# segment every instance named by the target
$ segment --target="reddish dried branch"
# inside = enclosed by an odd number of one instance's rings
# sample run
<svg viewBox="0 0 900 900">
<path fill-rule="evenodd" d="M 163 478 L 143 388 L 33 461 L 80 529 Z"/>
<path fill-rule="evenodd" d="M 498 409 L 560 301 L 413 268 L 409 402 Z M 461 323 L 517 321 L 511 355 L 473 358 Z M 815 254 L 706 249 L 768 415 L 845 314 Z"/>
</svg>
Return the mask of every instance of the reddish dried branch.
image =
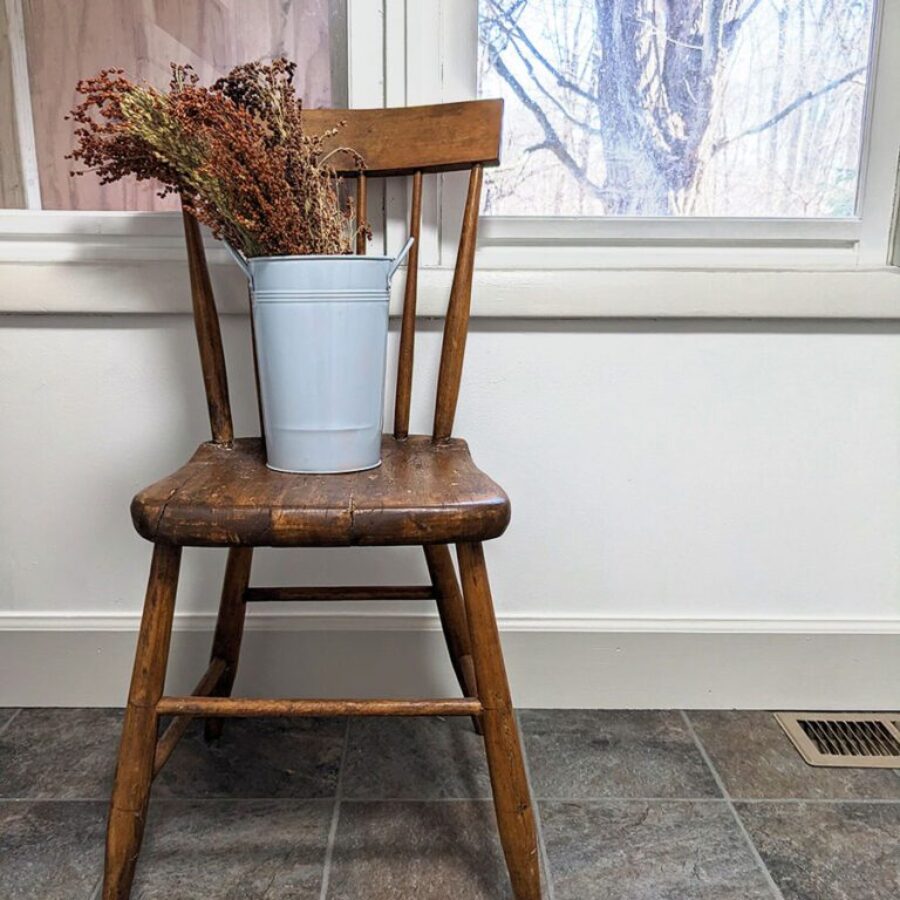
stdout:
<svg viewBox="0 0 900 900">
<path fill-rule="evenodd" d="M 69 114 L 75 124 L 76 147 L 69 157 L 84 166 L 72 175 L 93 171 L 105 185 L 128 175 L 159 181 L 162 195 L 178 192 L 185 207 L 218 236 L 249 256 L 351 253 L 358 229 L 353 226 L 355 212 L 351 201 L 341 202 L 336 170 L 328 163 L 333 142 L 343 122 L 319 135 L 304 130 L 302 105 L 293 88 L 294 64 L 280 58 L 270 64 L 250 63 L 237 67 L 210 87 L 199 86 L 196 74 L 187 66 L 172 65 L 172 78 L 168 92 L 130 82 L 121 69 L 104 69 L 95 77 L 78 82 L 77 89 L 84 99 Z M 341 147 L 339 151 L 350 154 L 362 170 L 364 162 L 356 151 Z M 370 230 L 364 222 L 361 228 L 368 236 Z"/>
</svg>

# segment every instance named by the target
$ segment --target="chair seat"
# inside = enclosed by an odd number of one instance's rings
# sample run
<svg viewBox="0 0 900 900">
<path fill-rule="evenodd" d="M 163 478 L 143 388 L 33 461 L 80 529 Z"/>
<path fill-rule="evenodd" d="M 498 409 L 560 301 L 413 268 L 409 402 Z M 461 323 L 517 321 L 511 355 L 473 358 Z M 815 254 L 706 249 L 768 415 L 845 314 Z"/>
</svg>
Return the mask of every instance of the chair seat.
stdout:
<svg viewBox="0 0 900 900">
<path fill-rule="evenodd" d="M 435 445 L 429 436 L 413 436 L 401 441 L 385 434 L 382 441 L 382 464 L 378 468 L 354 473 L 318 475 L 280 473 L 266 468 L 263 445 L 259 438 L 236 440 L 232 449 L 209 443 L 202 444 L 185 466 L 137 494 L 132 503 L 132 517 L 137 531 L 149 541 L 191 546 L 313 546 L 396 545 L 489 540 L 503 534 L 509 522 L 510 506 L 506 493 L 474 465 L 466 441 L 455 439 Z"/>
</svg>

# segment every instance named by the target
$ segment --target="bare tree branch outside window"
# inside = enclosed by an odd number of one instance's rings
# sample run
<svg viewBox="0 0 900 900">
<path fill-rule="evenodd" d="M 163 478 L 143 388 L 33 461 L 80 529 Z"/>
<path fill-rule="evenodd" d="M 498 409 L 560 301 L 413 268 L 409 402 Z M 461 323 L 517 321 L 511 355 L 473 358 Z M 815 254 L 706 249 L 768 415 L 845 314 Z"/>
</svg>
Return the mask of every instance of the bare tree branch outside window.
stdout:
<svg viewBox="0 0 900 900">
<path fill-rule="evenodd" d="M 495 215 L 542 216 L 647 216 L 848 217 L 855 214 L 870 62 L 875 0 L 480 0 L 479 95 L 507 98 L 503 165 L 488 175 L 484 212 Z"/>
</svg>

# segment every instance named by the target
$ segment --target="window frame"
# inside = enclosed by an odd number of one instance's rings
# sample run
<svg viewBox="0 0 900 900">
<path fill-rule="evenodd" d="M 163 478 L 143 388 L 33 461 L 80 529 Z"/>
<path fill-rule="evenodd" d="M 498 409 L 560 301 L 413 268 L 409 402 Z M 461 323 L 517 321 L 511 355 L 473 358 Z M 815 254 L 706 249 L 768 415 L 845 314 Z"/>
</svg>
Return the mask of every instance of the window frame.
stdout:
<svg viewBox="0 0 900 900">
<path fill-rule="evenodd" d="M 41 210 L 41 196 L 29 83 L 23 0 L 0 0 L 6 7 L 11 65 L 15 84 L 21 88 L 14 91 L 13 107 L 25 196 L 25 208 L 0 208 L 0 264 L 135 262 L 159 261 L 164 262 L 184 260 L 184 240 L 181 214 L 176 211 L 119 211 Z M 207 256 L 211 265 L 233 264 L 226 252 L 204 229 Z M 365 4 L 350 1 L 347 14 L 348 84 L 353 77 L 349 55 L 351 7 L 359 11 Z M 370 60 L 362 60 L 366 70 L 371 73 Z M 4 298 L 0 295 L 0 311 L 5 311 Z M 364 78 L 358 68 L 356 78 Z"/>
<path fill-rule="evenodd" d="M 681 219 L 552 220 L 552 237 L 546 221 L 482 218 L 476 273 L 474 316 L 552 318 L 647 317 L 900 319 L 900 270 L 888 265 L 895 254 L 896 167 L 900 147 L 900 61 L 900 5 L 879 1 L 874 69 L 870 89 L 870 127 L 863 162 L 860 215 L 850 220 Z M 0 212 L 0 312 L 188 312 L 187 297 L 171 297 L 171 285 L 180 282 L 184 261 L 182 227 L 178 213 L 46 211 L 26 209 Z M 409 105 L 466 99 L 475 95 L 477 0 L 347 0 L 348 105 L 358 107 Z M 455 252 L 464 175 L 426 176 L 421 243 L 420 315 L 442 314 Z M 403 244 L 408 228 L 408 194 L 402 180 L 389 180 L 381 190 L 371 190 L 369 214 L 376 227 L 372 250 L 391 252 Z M 245 288 L 238 270 L 214 241 L 208 243 L 214 281 L 223 285 L 224 311 L 245 312 Z M 159 288 L 146 282 L 150 270 L 161 275 Z M 6 0 L 7 10 L 21 9 L 21 0 Z M 115 277 L 101 278 L 100 267 L 113 268 Z M 403 282 L 396 278 L 394 311 Z M 54 297 L 50 287 L 64 289 L 64 296 Z"/>
<path fill-rule="evenodd" d="M 900 156 L 900 114 L 895 85 L 900 84 L 900 7 L 882 0 L 875 0 L 871 54 L 873 63 L 866 96 L 866 126 L 861 155 L 857 215 L 846 219 L 614 217 L 517 217 L 481 216 L 479 266 L 491 268 L 596 268 L 641 266 L 661 268 L 702 266 L 725 267 L 791 266 L 799 268 L 888 266 L 893 256 L 897 161 Z M 438 0 L 415 13 L 431 21 L 425 25 L 441 34 L 439 52 L 424 58 L 424 65 L 407 73 L 411 80 L 440 80 L 440 100 L 470 99 L 477 95 L 477 36 L 478 0 Z M 443 210 L 442 231 L 456 221 L 459 211 L 451 206 Z"/>
</svg>

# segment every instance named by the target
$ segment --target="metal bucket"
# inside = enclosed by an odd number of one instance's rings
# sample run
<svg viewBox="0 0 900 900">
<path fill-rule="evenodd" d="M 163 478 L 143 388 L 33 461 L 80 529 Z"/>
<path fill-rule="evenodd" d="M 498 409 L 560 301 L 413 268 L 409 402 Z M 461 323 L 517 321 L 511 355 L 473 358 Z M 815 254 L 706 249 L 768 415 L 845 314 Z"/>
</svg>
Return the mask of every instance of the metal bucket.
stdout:
<svg viewBox="0 0 900 900">
<path fill-rule="evenodd" d="M 252 309 L 268 467 L 278 471 L 301 473 L 340 473 L 374 468 L 380 464 L 390 280 L 412 246 L 412 237 L 396 258 L 375 256 L 297 256 L 244 258 L 229 249 L 251 282 Z"/>
</svg>

